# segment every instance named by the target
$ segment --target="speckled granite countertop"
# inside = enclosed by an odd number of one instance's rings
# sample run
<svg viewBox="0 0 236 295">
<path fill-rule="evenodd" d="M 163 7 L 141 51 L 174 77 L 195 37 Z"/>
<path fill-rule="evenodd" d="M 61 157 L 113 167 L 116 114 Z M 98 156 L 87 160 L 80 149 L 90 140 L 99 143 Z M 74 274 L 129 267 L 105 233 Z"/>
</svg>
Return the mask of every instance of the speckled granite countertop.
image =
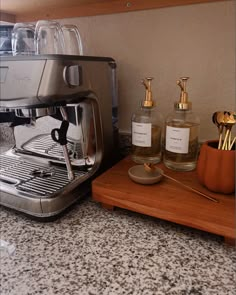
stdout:
<svg viewBox="0 0 236 295">
<path fill-rule="evenodd" d="M 15 252 L 10 256 L 2 255 L 0 268 L 1 288 L 0 295 L 34 295 L 39 294 L 48 295 L 55 294 L 70 295 L 74 294 L 115 295 L 123 294 L 138 295 L 185 295 L 189 294 L 234 295 L 236 291 L 236 253 L 233 247 L 225 246 L 221 238 L 214 235 L 180 226 L 154 218 L 120 209 L 111 212 L 104 209 L 88 198 L 73 206 L 68 212 L 58 219 L 52 222 L 39 222 L 20 214 L 2 207 L 0 212 L 1 238 L 15 246 Z"/>
<path fill-rule="evenodd" d="M 65 295 L 178 295 L 236 295 L 236 253 L 235 248 L 224 245 L 221 237 L 185 227 L 140 214 L 120 209 L 111 212 L 102 208 L 90 198 L 86 198 L 73 206 L 66 214 L 52 222 L 42 222 L 36 221 L 20 213 L 0 207 L 0 239 L 9 243 L 15 247 L 14 253 L 10 256 L 1 251 L 0 262 L 0 295 L 52 295 L 56 294 Z M 1 128 L 0 137 L 1 144 L 0 153 L 9 148 L 9 144 L 4 145 L 3 136 L 6 140 L 6 132 Z M 10 143 L 10 134 L 7 138 Z"/>
</svg>

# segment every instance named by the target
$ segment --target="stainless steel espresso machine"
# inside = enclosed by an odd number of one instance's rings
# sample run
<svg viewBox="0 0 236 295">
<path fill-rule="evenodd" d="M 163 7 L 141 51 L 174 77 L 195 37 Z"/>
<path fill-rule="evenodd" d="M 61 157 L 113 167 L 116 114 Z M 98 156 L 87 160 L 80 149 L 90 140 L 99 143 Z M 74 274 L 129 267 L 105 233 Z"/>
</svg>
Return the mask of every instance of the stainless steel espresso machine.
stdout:
<svg viewBox="0 0 236 295">
<path fill-rule="evenodd" d="M 117 120 L 116 64 L 113 58 L 60 55 L 41 55 L 36 56 L 1 56 L 0 61 L 0 123 L 9 122 L 9 128 L 14 128 L 14 147 L 0 155 L 0 204 L 23 212 L 36 217 L 49 217 L 57 215 L 83 196 L 88 193 L 91 181 L 95 175 L 109 167 L 116 158 L 116 141 L 118 133 Z"/>
</svg>

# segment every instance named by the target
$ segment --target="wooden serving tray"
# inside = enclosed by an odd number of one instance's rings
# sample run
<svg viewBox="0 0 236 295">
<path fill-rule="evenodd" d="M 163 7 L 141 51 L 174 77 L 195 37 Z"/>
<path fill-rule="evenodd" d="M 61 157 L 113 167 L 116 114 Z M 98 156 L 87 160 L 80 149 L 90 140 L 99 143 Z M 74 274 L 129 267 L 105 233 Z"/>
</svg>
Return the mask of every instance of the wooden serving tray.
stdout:
<svg viewBox="0 0 236 295">
<path fill-rule="evenodd" d="M 119 207 L 155 217 L 173 222 L 219 235 L 224 237 L 226 243 L 231 244 L 235 244 L 236 235 L 235 216 L 235 198 L 234 194 L 230 195 L 217 194 L 209 191 L 198 182 L 196 171 L 186 172 L 178 172 L 170 170 L 162 164 L 156 165 L 165 171 L 165 173 L 186 184 L 201 191 L 206 194 L 219 200 L 219 204 L 211 201 L 183 187 L 164 177 L 160 183 L 149 185 L 143 185 L 133 182 L 128 175 L 128 169 L 136 164 L 128 157 L 127 157 L 99 176 L 92 182 L 92 195 L 93 199 L 101 203 L 103 207 L 111 210 L 115 207 Z"/>
</svg>

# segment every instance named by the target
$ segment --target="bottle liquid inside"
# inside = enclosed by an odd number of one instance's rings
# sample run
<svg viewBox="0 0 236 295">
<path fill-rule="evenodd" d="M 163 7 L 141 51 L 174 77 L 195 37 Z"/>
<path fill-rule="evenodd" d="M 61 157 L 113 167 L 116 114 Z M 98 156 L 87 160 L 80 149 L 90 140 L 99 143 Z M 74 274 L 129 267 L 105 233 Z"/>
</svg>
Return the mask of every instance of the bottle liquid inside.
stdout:
<svg viewBox="0 0 236 295">
<path fill-rule="evenodd" d="M 164 149 L 164 156 L 163 161 L 166 167 L 167 167 L 174 170 L 183 171 L 190 171 L 195 169 L 196 167 L 198 152 L 199 148 L 198 141 L 198 134 L 199 124 L 194 123 L 190 122 L 185 122 L 180 125 L 182 126 L 180 126 L 174 122 L 169 122 L 166 126 L 181 128 L 189 128 L 190 130 L 189 135 L 188 146 L 188 150 L 186 153 L 176 152 L 170 151 L 166 149 L 166 146 Z"/>
<path fill-rule="evenodd" d="M 157 163 L 161 161 L 161 127 L 152 124 L 151 133 L 151 146 L 149 147 L 140 146 L 132 144 L 131 155 L 132 153 L 132 160 L 137 163 L 141 164 L 146 163 Z"/>
</svg>

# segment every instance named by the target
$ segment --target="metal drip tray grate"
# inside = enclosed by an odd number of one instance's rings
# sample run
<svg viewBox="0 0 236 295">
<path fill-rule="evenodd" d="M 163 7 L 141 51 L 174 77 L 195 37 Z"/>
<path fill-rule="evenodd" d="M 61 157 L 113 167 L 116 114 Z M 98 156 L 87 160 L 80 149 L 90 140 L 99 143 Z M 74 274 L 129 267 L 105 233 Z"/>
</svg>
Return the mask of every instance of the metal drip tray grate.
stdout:
<svg viewBox="0 0 236 295">
<path fill-rule="evenodd" d="M 32 197 L 50 197 L 70 183 L 67 174 L 67 170 L 63 168 L 55 167 L 51 167 L 46 165 L 33 163 L 24 159 L 13 157 L 6 155 L 0 155 L 0 188 L 3 192 L 5 187 L 13 187 L 18 192 L 23 193 Z M 88 172 L 80 171 L 74 171 L 76 177 L 80 177 L 84 176 Z"/>
<path fill-rule="evenodd" d="M 60 160 L 64 159 L 63 150 L 61 146 L 57 143 L 53 141 L 50 134 L 45 134 L 41 135 L 38 135 L 33 138 L 29 141 L 24 144 L 23 143 L 22 149 L 41 155 L 53 157 Z M 67 147 L 71 160 L 81 159 L 83 158 L 83 154 L 82 150 L 81 143 L 80 141 L 73 141 L 69 139 L 68 140 Z"/>
</svg>

